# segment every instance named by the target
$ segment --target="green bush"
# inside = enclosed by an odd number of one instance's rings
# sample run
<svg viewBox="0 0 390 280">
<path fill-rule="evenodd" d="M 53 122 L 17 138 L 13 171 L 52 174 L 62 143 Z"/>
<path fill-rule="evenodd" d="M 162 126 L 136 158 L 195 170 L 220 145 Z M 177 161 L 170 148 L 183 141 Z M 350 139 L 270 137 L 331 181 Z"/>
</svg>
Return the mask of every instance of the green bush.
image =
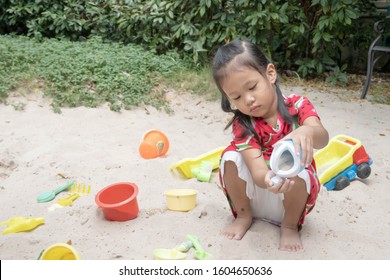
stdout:
<svg viewBox="0 0 390 280">
<path fill-rule="evenodd" d="M 88 37 L 92 34 L 98 35 L 108 33 L 114 31 L 115 19 L 115 15 L 111 12 L 109 4 L 116 1 L 108 1 L 100 0 L 94 1 L 82 0 L 78 1 L 68 0 L 38 0 L 34 1 L 24 0 L 4 0 L 5 2 L 0 8 L 0 30 L 3 34 L 9 32 L 41 38 L 44 37 L 65 37 L 75 40 Z"/>
<path fill-rule="evenodd" d="M 338 71 L 347 67 L 341 59 L 341 55 L 345 46 L 352 45 L 358 50 L 364 49 L 364 55 L 372 38 L 372 32 L 361 33 L 362 26 L 367 26 L 372 30 L 373 19 L 369 21 L 360 21 L 361 12 L 367 13 L 371 12 L 371 4 L 361 0 L 351 0 L 273 1 L 269 0 L 255 1 L 246 0 L 232 1 L 212 0 L 190 1 L 171 1 L 149 0 L 147 1 L 122 1 L 128 3 L 115 6 L 116 11 L 120 12 L 121 16 L 118 22 L 118 29 L 127 35 L 129 41 L 146 44 L 160 52 L 170 49 L 174 49 L 191 55 L 195 62 L 208 63 L 216 47 L 226 42 L 236 39 L 247 39 L 261 46 L 270 57 L 277 63 L 280 68 L 294 70 L 304 77 L 317 76 L 327 71 L 334 72 L 336 76 L 340 76 Z M 340 83 L 346 79 L 338 79 Z"/>
<path fill-rule="evenodd" d="M 226 42 L 236 39 L 247 39 L 261 46 L 281 69 L 296 71 L 303 77 L 317 76 L 325 72 L 336 72 L 347 67 L 341 57 L 345 46 L 353 46 L 357 51 L 364 50 L 364 55 L 373 35 L 371 31 L 374 18 L 361 20 L 362 13 L 366 16 L 372 14 L 372 5 L 369 1 L 359 0 L 313 0 L 309 1 L 283 0 L 202 0 L 198 1 L 184 0 L 180 1 L 158 0 L 101 0 L 93 1 L 83 0 L 79 1 L 67 0 L 5 0 L 0 9 L 0 33 L 14 32 L 37 37 L 66 37 L 75 40 L 97 34 L 104 39 L 128 43 L 142 44 L 160 55 L 174 49 L 183 56 L 189 56 L 199 65 L 207 65 L 216 48 Z M 370 32 L 361 32 L 369 27 Z"/>
</svg>

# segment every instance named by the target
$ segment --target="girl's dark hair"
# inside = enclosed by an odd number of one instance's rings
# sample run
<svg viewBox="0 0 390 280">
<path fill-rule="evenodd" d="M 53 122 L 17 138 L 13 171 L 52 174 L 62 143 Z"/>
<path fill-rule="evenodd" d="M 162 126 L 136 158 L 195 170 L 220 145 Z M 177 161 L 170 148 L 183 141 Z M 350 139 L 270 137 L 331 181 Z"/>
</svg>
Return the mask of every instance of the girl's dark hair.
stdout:
<svg viewBox="0 0 390 280">
<path fill-rule="evenodd" d="M 227 67 L 230 63 L 234 63 L 234 66 L 243 66 L 254 69 L 259 72 L 263 76 L 265 76 L 267 65 L 271 62 L 257 46 L 247 41 L 233 41 L 224 45 L 218 49 L 214 57 L 212 67 L 212 72 L 215 83 L 222 95 L 221 106 L 223 111 L 235 114 L 226 126 L 225 129 L 229 128 L 236 119 L 243 127 L 243 137 L 252 133 L 260 145 L 261 143 L 254 129 L 252 122 L 252 117 L 244 114 L 238 110 L 232 108 L 226 93 L 223 90 L 221 84 L 221 80 L 226 77 L 227 73 L 226 71 Z M 275 84 L 277 96 L 277 106 L 283 120 L 291 124 L 295 121 L 295 116 L 290 114 L 284 100 L 283 95 L 279 87 L 279 80 L 278 77 Z"/>
</svg>

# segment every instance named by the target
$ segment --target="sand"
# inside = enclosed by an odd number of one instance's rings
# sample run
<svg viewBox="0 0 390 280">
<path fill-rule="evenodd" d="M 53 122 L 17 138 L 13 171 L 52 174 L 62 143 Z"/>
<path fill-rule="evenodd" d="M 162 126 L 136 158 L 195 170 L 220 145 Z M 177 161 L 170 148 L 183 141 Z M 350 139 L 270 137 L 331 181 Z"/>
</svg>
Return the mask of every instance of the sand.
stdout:
<svg viewBox="0 0 390 280">
<path fill-rule="evenodd" d="M 168 93 L 168 98 L 175 113 L 171 114 L 145 106 L 128 111 L 113 112 L 106 106 L 95 108 L 63 108 L 61 114 L 54 113 L 49 105 L 49 101 L 42 98 L 40 92 L 32 92 L 22 96 L 12 95 L 8 101 L 10 105 L 0 104 L 0 222 L 19 216 L 29 218 L 44 217 L 45 223 L 30 231 L 0 235 L 0 260 L 36 260 L 42 250 L 54 244 L 70 241 L 82 260 L 152 260 L 154 248 L 171 248 L 185 241 L 188 234 L 196 235 L 204 249 L 211 254 L 213 260 L 284 260 L 288 259 L 305 260 L 317 259 L 324 260 L 363 260 L 390 259 L 390 159 L 390 129 L 389 106 L 359 100 L 357 92 L 326 93 L 319 90 L 297 87 L 283 89 L 286 94 L 293 93 L 306 95 L 314 104 L 331 137 L 341 133 L 360 139 L 373 161 L 371 176 L 364 180 L 356 179 L 343 191 L 328 191 L 322 187 L 315 209 L 308 215 L 301 234 L 305 250 L 295 253 L 278 251 L 279 228 L 257 219 L 241 241 L 231 241 L 221 236 L 218 232 L 233 220 L 228 204 L 220 188 L 217 173 L 213 172 L 211 182 L 201 182 L 194 178 L 186 179 L 168 169 L 171 165 L 185 158 L 196 157 L 230 142 L 230 132 L 222 130 L 230 117 L 221 110 L 218 102 L 207 101 L 201 97 L 186 94 Z M 123 222 L 107 221 L 95 201 L 95 196 L 102 188 L 117 182 L 133 182 L 140 188 L 137 200 L 140 209 L 137 218 Z M 57 188 L 70 180 L 91 186 L 91 193 L 80 197 L 74 201 L 72 206 L 55 208 L 57 198 L 65 198 L 68 193 L 62 192 L 52 201 L 45 203 L 37 203 L 36 198 L 41 192 Z M 159 129 L 166 134 L 170 142 L 170 147 L 165 157 L 146 160 L 139 156 L 138 149 L 142 135 L 150 129 Z M 164 191 L 173 188 L 189 188 L 197 190 L 197 206 L 189 212 L 178 212 L 167 209 Z M 193 260 L 195 256 L 194 250 L 189 250 L 186 259 Z M 8 227 L 1 225 L 2 231 Z"/>
</svg>

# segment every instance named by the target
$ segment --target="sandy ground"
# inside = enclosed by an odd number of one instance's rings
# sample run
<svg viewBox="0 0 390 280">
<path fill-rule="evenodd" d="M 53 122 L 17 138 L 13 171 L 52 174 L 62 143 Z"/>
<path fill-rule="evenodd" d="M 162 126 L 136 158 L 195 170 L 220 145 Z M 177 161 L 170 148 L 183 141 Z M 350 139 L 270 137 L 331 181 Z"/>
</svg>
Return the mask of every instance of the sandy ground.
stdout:
<svg viewBox="0 0 390 280">
<path fill-rule="evenodd" d="M 298 88 L 284 88 L 285 95 L 292 92 L 305 95 L 314 103 L 331 137 L 340 134 L 347 134 L 360 139 L 373 160 L 371 177 L 364 180 L 354 180 L 349 187 L 341 191 L 329 191 L 322 189 L 315 208 L 309 215 L 301 232 L 305 250 L 298 253 L 283 252 L 278 250 L 279 228 L 261 221 L 256 221 L 241 241 L 230 241 L 219 235 L 220 230 L 233 220 L 226 200 L 219 186 L 217 172 L 213 173 L 210 183 L 200 182 L 195 179 L 185 179 L 170 171 L 168 167 L 184 158 L 195 157 L 221 146 L 227 145 L 230 141 L 230 133 L 223 130 L 228 118 L 221 110 L 218 102 L 208 102 L 200 97 L 169 93 L 169 98 L 175 114 L 167 114 L 148 107 L 118 113 L 111 111 L 105 106 L 98 108 L 64 108 L 61 114 L 53 113 L 47 100 L 43 100 L 37 92 L 21 97 L 10 97 L 9 103 L 24 102 L 25 110 L 15 110 L 15 106 L 0 104 L 0 222 L 19 216 L 30 218 L 44 217 L 45 223 L 31 231 L 0 235 L 0 260 L 32 260 L 37 258 L 42 250 L 56 243 L 63 243 L 70 240 L 82 259 L 89 260 L 121 259 L 126 260 L 153 260 L 153 250 L 157 248 L 171 248 L 186 240 L 187 234 L 195 234 L 206 251 L 210 252 L 215 260 L 228 259 L 267 259 L 271 260 L 288 259 L 342 259 L 390 259 L 390 158 L 390 107 L 359 100 L 359 93 L 344 92 L 338 95 Z M 123 181 L 135 183 L 139 188 L 137 199 L 140 210 L 137 218 L 126 222 L 110 222 L 105 219 L 102 211 L 95 202 L 95 195 L 103 188 L 110 184 Z M 57 199 L 67 197 L 67 193 L 60 193 L 55 200 L 47 203 L 37 203 L 36 199 L 39 193 L 60 186 L 70 180 L 91 186 L 91 193 L 75 200 L 72 206 L 51 210 Z M 137 150 L 143 133 L 152 128 L 162 130 L 170 139 L 170 149 L 165 157 L 148 160 L 141 158 Z M 179 212 L 168 210 L 163 192 L 172 188 L 190 188 L 198 191 L 197 206 L 189 212 Z M 187 259 L 194 259 L 194 249 L 187 253 Z M 0 229 L 5 230 L 7 225 L 2 225 Z"/>
</svg>

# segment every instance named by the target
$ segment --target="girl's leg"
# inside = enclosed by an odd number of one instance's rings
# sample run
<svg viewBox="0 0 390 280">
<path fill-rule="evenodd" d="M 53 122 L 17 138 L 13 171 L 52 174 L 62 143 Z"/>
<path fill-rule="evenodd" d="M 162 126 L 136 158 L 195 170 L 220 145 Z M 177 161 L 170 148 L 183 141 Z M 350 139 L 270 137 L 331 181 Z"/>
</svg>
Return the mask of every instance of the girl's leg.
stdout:
<svg viewBox="0 0 390 280">
<path fill-rule="evenodd" d="M 232 161 L 226 161 L 224 165 L 224 170 L 223 179 L 225 187 L 230 198 L 237 216 L 233 223 L 223 230 L 221 233 L 223 235 L 230 239 L 240 240 L 245 234 L 251 225 L 253 218 L 249 199 L 246 194 L 246 182 L 240 178 L 239 178 L 236 164 Z"/>
<path fill-rule="evenodd" d="M 294 178 L 295 183 L 290 191 L 284 194 L 284 200 L 283 202 L 285 210 L 285 214 L 281 226 L 280 250 L 289 251 L 299 251 L 303 249 L 303 247 L 298 230 L 299 221 L 305 208 L 308 197 L 305 181 L 298 177 Z"/>
</svg>

